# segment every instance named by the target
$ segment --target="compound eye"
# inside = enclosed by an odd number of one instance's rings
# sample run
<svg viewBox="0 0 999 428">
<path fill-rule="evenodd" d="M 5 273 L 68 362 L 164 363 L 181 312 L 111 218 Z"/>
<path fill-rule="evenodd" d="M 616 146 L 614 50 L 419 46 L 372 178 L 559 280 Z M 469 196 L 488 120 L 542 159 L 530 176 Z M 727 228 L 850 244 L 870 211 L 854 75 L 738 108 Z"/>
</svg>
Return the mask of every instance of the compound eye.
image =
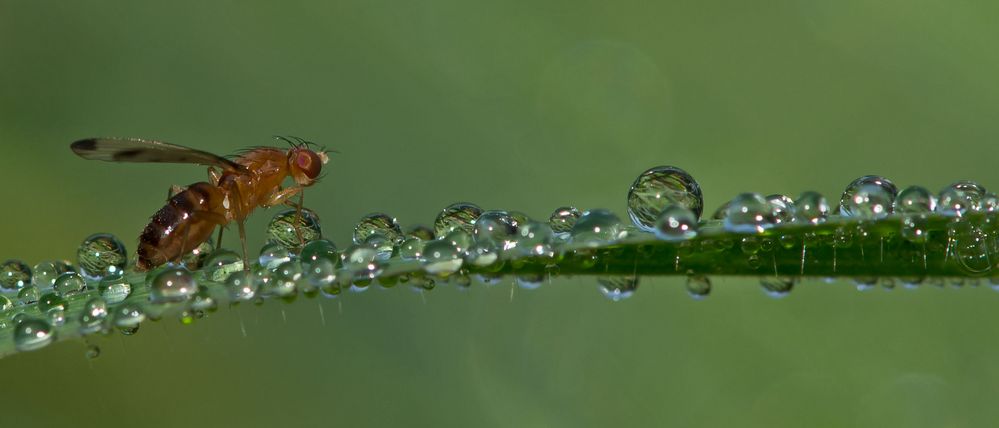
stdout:
<svg viewBox="0 0 999 428">
<path fill-rule="evenodd" d="M 295 160 L 296 166 L 310 179 L 315 179 L 320 175 L 322 166 L 322 161 L 316 153 L 310 150 L 303 150 L 298 153 Z"/>
</svg>

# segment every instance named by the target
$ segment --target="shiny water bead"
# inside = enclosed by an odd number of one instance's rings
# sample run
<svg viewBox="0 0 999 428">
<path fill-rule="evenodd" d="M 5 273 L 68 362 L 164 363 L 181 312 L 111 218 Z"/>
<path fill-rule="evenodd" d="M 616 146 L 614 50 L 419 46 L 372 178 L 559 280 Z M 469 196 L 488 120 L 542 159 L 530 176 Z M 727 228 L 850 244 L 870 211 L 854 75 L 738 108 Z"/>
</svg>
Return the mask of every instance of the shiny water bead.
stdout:
<svg viewBox="0 0 999 428">
<path fill-rule="evenodd" d="M 595 209 L 584 212 L 573 227 L 571 234 L 571 241 L 574 243 L 583 244 L 589 246 L 598 246 L 611 243 L 624 237 L 626 232 L 620 220 L 616 215 L 609 211 L 604 209 Z"/>
<path fill-rule="evenodd" d="M 552 245 L 554 241 L 554 233 L 547 223 L 531 221 L 522 224 L 518 229 L 515 241 L 515 247 L 520 253 L 536 257 L 554 257 L 554 252 Z"/>
<path fill-rule="evenodd" d="M 207 288 L 202 288 L 194 294 L 190 304 L 190 308 L 195 311 L 207 311 L 211 312 L 216 310 L 218 305 L 215 299 Z"/>
<path fill-rule="evenodd" d="M 45 312 L 46 318 L 51 326 L 56 327 L 64 325 L 66 320 L 66 311 L 62 309 L 58 308 L 54 308 Z"/>
<path fill-rule="evenodd" d="M 988 235 L 978 225 L 965 221 L 952 224 L 953 236 L 953 252 L 959 266 L 967 273 L 975 275 L 980 275 L 990 271 L 994 263 L 992 259 L 998 256 L 990 250 L 990 244 L 994 242 L 994 238 L 990 239 Z"/>
<path fill-rule="evenodd" d="M 45 261 L 37 264 L 32 270 L 32 284 L 39 288 L 41 290 L 51 289 L 54 285 L 56 279 L 60 274 L 65 273 L 60 266 L 63 262 Z"/>
<path fill-rule="evenodd" d="M 0 312 L 6 311 L 13 308 L 14 306 L 13 302 L 8 298 L 5 296 L 0 296 Z"/>
<path fill-rule="evenodd" d="M 688 209 L 679 205 L 668 205 L 660 214 L 655 226 L 654 232 L 656 237 L 661 240 L 674 242 L 678 241 L 682 241 L 694 238 L 697 234 L 698 225 L 696 216 Z"/>
<path fill-rule="evenodd" d="M 528 290 L 534 290 L 540 288 L 543 284 L 545 277 L 544 273 L 530 273 L 526 274 L 518 275 L 515 280 L 516 283 L 520 288 Z"/>
<path fill-rule="evenodd" d="M 915 243 L 926 243 L 928 238 L 928 218 L 926 214 L 905 214 L 902 218 L 902 224 L 900 234 L 905 240 Z"/>
<path fill-rule="evenodd" d="M 765 197 L 771 208 L 775 224 L 789 224 L 792 222 L 795 210 L 794 202 L 789 196 L 778 194 L 774 194 Z"/>
<path fill-rule="evenodd" d="M 433 229 L 422 225 L 417 225 L 410 228 L 406 233 L 406 238 L 418 238 L 426 242 L 436 239 Z"/>
<path fill-rule="evenodd" d="M 451 205 L 445 208 L 437 217 L 434 224 L 434 228 L 435 236 L 440 237 L 444 236 L 457 229 L 462 230 L 470 234 L 473 232 L 475 222 L 482 213 L 482 209 L 475 205 L 470 203 L 460 202 Z"/>
<path fill-rule="evenodd" d="M 336 245 L 331 241 L 327 239 L 319 239 L 306 244 L 300 253 L 300 258 L 303 264 L 307 266 L 321 259 L 326 259 L 332 261 L 334 266 L 339 259 L 339 256 Z"/>
<path fill-rule="evenodd" d="M 68 272 L 60 275 L 56 280 L 53 289 L 56 293 L 62 296 L 69 296 L 80 292 L 86 288 L 86 281 L 80 274 L 73 272 Z"/>
<path fill-rule="evenodd" d="M 761 287 L 767 295 L 773 298 L 782 298 L 787 296 L 792 290 L 794 286 L 794 279 L 790 277 L 765 277 L 760 280 Z"/>
<path fill-rule="evenodd" d="M 32 272 L 28 265 L 19 260 L 6 260 L 0 267 L 0 291 L 4 291 L 9 292 L 18 290 L 32 283 Z"/>
<path fill-rule="evenodd" d="M 668 205 L 679 205 L 688 209 L 699 219 L 703 210 L 703 197 L 698 183 L 686 172 L 679 168 L 671 166 L 659 166 L 647 170 L 637 177 L 631 186 L 628 193 L 628 213 L 633 223 L 642 230 L 652 232 L 661 211 Z"/>
<path fill-rule="evenodd" d="M 269 223 L 267 229 L 267 242 L 280 245 L 293 250 L 300 250 L 304 244 L 319 239 L 323 237 L 320 220 L 317 214 L 311 210 L 303 208 L 300 214 L 297 209 L 286 210 L 275 215 Z"/>
<path fill-rule="evenodd" d="M 566 233 L 570 232 L 577 221 L 582 214 L 581 211 L 574 207 L 570 206 L 564 206 L 556 209 L 549 218 L 549 225 L 555 233 Z"/>
<path fill-rule="evenodd" d="M 470 234 L 462 230 L 454 230 L 446 235 L 442 240 L 448 242 L 457 249 L 460 253 L 464 253 L 472 244 L 474 240 Z"/>
<path fill-rule="evenodd" d="M 369 266 L 375 263 L 377 259 L 377 253 L 375 249 L 366 245 L 360 245 L 354 244 L 345 249 L 341 256 L 341 260 L 344 268 L 354 272 L 366 270 L 369 270 Z"/>
<path fill-rule="evenodd" d="M 987 192 L 983 197 L 981 201 L 980 211 L 984 212 L 991 213 L 999 212 L 999 196 L 991 192 Z"/>
<path fill-rule="evenodd" d="M 986 194 L 986 190 L 981 186 L 974 182 L 970 181 L 959 181 L 944 188 L 940 193 L 937 208 L 937 212 L 947 216 L 962 217 L 971 212 L 977 211 L 981 210 L 981 203 Z"/>
<path fill-rule="evenodd" d="M 398 222 L 395 218 L 383 213 L 373 213 L 362 217 L 355 226 L 353 234 L 353 243 L 358 244 L 364 243 L 372 234 L 379 234 L 390 240 L 393 245 L 400 243 L 405 238 Z"/>
<path fill-rule="evenodd" d="M 794 203 L 794 222 L 802 224 L 817 224 L 824 223 L 829 215 L 830 207 L 825 197 L 817 192 L 811 191 L 807 191 L 802 193 Z"/>
<path fill-rule="evenodd" d="M 236 301 L 249 301 L 256 297 L 258 291 L 259 285 L 253 273 L 241 270 L 232 273 L 226 280 L 226 289 L 230 298 Z"/>
<path fill-rule="evenodd" d="M 431 274 L 442 275 L 447 275 L 455 273 L 461 268 L 463 261 L 461 252 L 450 242 L 446 240 L 436 240 L 427 244 L 424 249 L 422 261 L 424 271 Z"/>
<path fill-rule="evenodd" d="M 878 277 L 874 276 L 862 276 L 852 278 L 852 281 L 858 291 L 867 291 L 872 290 L 876 286 L 878 281 Z"/>
<path fill-rule="evenodd" d="M 283 263 L 291 260 L 293 256 L 288 247 L 278 243 L 269 243 L 262 248 L 258 259 L 259 266 L 269 269 L 273 269 Z"/>
<path fill-rule="evenodd" d="M 613 301 L 620 301 L 632 297 L 637 289 L 639 281 L 637 277 L 623 276 L 621 277 L 600 277 L 597 279 L 599 291 L 606 297 Z"/>
<path fill-rule="evenodd" d="M 685 287 L 688 294 L 696 300 L 701 300 L 705 298 L 710 294 L 712 287 L 711 281 L 707 276 L 701 275 L 689 275 L 686 280 Z"/>
<path fill-rule="evenodd" d="M 895 201 L 893 209 L 894 213 L 903 215 L 910 214 L 923 214 L 935 211 L 936 207 L 936 198 L 930 191 L 923 187 L 919 186 L 910 186 L 900 191 Z"/>
<path fill-rule="evenodd" d="M 30 319 L 32 318 L 24 311 L 20 311 L 15 313 L 14 313 L 11 318 L 12 321 L 16 324 L 20 324 L 20 323 Z"/>
<path fill-rule="evenodd" d="M 876 184 L 863 184 L 857 187 L 848 189 L 841 201 L 840 214 L 846 217 L 855 218 L 861 220 L 876 220 L 884 218 L 892 213 L 894 200 L 894 194 L 890 193 L 884 186 L 880 186 Z"/>
<path fill-rule="evenodd" d="M 182 262 L 184 266 L 192 270 L 202 269 L 205 265 L 208 259 L 215 249 L 210 239 L 203 242 L 197 247 L 187 254 L 182 257 Z"/>
<path fill-rule="evenodd" d="M 488 244 L 496 248 L 503 249 L 508 249 L 516 238 L 518 228 L 518 222 L 511 217 L 506 211 L 485 211 L 476 220 L 472 235 L 476 243 Z"/>
<path fill-rule="evenodd" d="M 137 326 L 147 318 L 145 312 L 141 306 L 135 303 L 126 302 L 114 309 L 114 324 L 119 327 L 126 328 L 133 328 Z"/>
<path fill-rule="evenodd" d="M 425 245 L 422 239 L 415 237 L 411 237 L 406 239 L 399 245 L 398 252 L 399 257 L 404 260 L 419 260 Z"/>
<path fill-rule="evenodd" d="M 55 332 L 47 321 L 39 319 L 32 318 L 19 323 L 15 326 L 14 335 L 14 343 L 17 350 L 22 351 L 32 351 L 40 349 L 51 343 L 55 337 Z"/>
<path fill-rule="evenodd" d="M 45 293 L 39 297 L 37 305 L 39 311 L 44 313 L 54 308 L 58 308 L 62 310 L 68 310 L 68 302 L 60 296 L 54 293 Z"/>
<path fill-rule="evenodd" d="M 470 265 L 482 268 L 483 267 L 496 266 L 499 259 L 499 253 L 495 248 L 488 244 L 483 244 L 475 243 L 464 253 L 465 261 Z"/>
<path fill-rule="evenodd" d="M 244 270 L 244 264 L 241 256 L 232 250 L 220 249 L 211 254 L 203 264 L 202 268 L 207 278 L 214 282 L 222 282 L 235 271 Z"/>
<path fill-rule="evenodd" d="M 81 326 L 81 333 L 85 334 L 89 334 L 102 330 L 104 321 L 108 318 L 108 303 L 102 298 L 96 297 L 89 300 L 85 303 L 79 319 Z"/>
<path fill-rule="evenodd" d="M 39 290 L 35 286 L 29 285 L 22 288 L 18 291 L 17 297 L 20 304 L 25 305 L 31 304 L 36 302 L 39 300 L 40 296 Z"/>
<path fill-rule="evenodd" d="M 872 203 L 879 204 L 883 213 L 882 217 L 891 214 L 893 202 L 898 194 L 897 187 L 888 179 L 880 176 L 868 175 L 856 179 L 847 186 L 841 197 L 839 208 L 839 214 L 848 217 L 857 217 L 863 219 L 874 219 L 869 218 L 873 210 Z M 866 191 L 859 198 L 857 194 L 862 188 Z M 878 191 L 866 186 L 873 186 L 881 190 Z M 873 194 L 875 200 L 871 200 Z"/>
<path fill-rule="evenodd" d="M 310 288 L 323 289 L 334 283 L 337 279 L 335 265 L 330 259 L 319 259 L 309 265 L 306 269 L 304 274 L 305 282 Z"/>
<path fill-rule="evenodd" d="M 158 273 L 151 283 L 150 300 L 154 303 L 171 303 L 187 301 L 198 291 L 198 285 L 190 271 L 182 268 L 171 268 Z"/>
<path fill-rule="evenodd" d="M 290 261 L 284 263 L 277 267 L 273 273 L 272 280 L 267 283 L 263 290 L 266 295 L 275 296 L 287 296 L 295 293 L 298 282 L 301 281 L 304 275 L 304 271 L 300 263 L 296 261 Z"/>
<path fill-rule="evenodd" d="M 78 249 L 77 254 L 78 265 L 81 273 L 85 278 L 92 280 L 98 280 L 110 274 L 122 273 L 127 263 L 127 252 L 123 243 L 111 234 L 93 234 L 86 238 Z"/>
<path fill-rule="evenodd" d="M 376 233 L 368 236 L 364 244 L 369 246 L 376 251 L 376 259 L 382 261 L 388 260 L 392 257 L 394 250 L 394 244 L 390 239 L 378 233 Z"/>
<path fill-rule="evenodd" d="M 723 224 L 725 230 L 736 233 L 760 233 L 774 226 L 776 220 L 770 205 L 762 195 L 755 193 L 743 193 L 738 195 L 729 202 Z"/>
</svg>

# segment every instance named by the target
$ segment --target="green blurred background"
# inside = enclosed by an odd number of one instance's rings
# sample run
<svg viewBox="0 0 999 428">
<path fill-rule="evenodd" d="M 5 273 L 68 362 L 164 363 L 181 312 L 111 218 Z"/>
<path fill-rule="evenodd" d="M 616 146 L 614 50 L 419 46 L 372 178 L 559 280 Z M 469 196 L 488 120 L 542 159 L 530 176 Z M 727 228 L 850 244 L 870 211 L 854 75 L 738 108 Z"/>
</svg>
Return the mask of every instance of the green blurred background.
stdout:
<svg viewBox="0 0 999 428">
<path fill-rule="evenodd" d="M 323 217 L 326 234 L 344 247 L 357 218 L 373 210 L 391 213 L 405 225 L 429 224 L 442 207 L 459 199 L 545 218 L 559 204 L 610 208 L 624 216 L 626 187 L 645 168 L 668 163 L 687 169 L 703 187 L 707 213 L 741 190 L 796 195 L 811 188 L 834 198 L 853 177 L 874 173 L 935 189 L 965 177 L 995 188 L 999 102 L 999 3 L 986 1 L 638 2 L 576 1 L 170 1 L 0 1 L 0 178 L 4 186 L 1 257 L 37 261 L 74 257 L 76 245 L 91 232 L 106 231 L 122 237 L 131 250 L 148 217 L 163 204 L 168 186 L 204 180 L 203 167 L 90 163 L 72 156 L 68 142 L 93 135 L 152 137 L 221 153 L 271 143 L 271 134 L 295 134 L 337 149 L 324 182 L 307 192 L 307 203 Z M 858 293 L 847 283 L 802 283 L 787 300 L 768 300 L 752 280 L 716 278 L 713 296 L 699 303 L 685 296 L 680 278 L 646 278 L 634 298 L 616 304 L 601 297 L 590 278 L 561 279 L 534 292 L 517 290 L 511 303 L 508 284 L 463 292 L 444 286 L 422 298 L 404 287 L 349 295 L 339 301 L 318 299 L 221 311 L 190 327 L 170 320 L 144 325 L 137 336 L 98 338 L 104 355 L 88 363 L 80 341 L 0 360 L 0 404 L 3 426 L 463 426 L 508 427 L 651 426 L 883 426 L 936 427 L 991 426 L 999 415 L 993 396 L 999 383 L 995 334 L 999 296 L 985 287 Z M 259 248 L 270 213 L 260 212 L 249 223 L 251 247 Z"/>
</svg>

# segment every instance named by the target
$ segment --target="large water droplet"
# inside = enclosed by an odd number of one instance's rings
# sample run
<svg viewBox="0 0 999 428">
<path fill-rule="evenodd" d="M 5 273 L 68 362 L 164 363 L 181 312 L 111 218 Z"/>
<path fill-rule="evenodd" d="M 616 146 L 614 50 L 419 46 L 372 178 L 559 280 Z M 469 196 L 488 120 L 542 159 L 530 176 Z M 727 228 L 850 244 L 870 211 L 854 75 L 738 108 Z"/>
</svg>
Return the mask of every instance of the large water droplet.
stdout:
<svg viewBox="0 0 999 428">
<path fill-rule="evenodd" d="M 267 269 L 274 269 L 279 265 L 292 259 L 292 254 L 290 250 L 282 244 L 276 243 L 269 243 L 262 248 L 258 260 L 259 265 Z"/>
<path fill-rule="evenodd" d="M 355 244 L 345 249 L 341 256 L 343 267 L 349 271 L 356 278 L 363 278 L 372 279 L 381 273 L 382 268 L 378 258 L 378 253 L 373 247 L 365 245 L 357 245 Z"/>
<path fill-rule="evenodd" d="M 226 289 L 230 297 L 235 301 L 249 301 L 256 297 L 259 285 L 253 273 L 241 270 L 232 273 L 226 280 Z"/>
<path fill-rule="evenodd" d="M 22 288 L 18 291 L 17 297 L 19 301 L 22 305 L 26 305 L 34 303 L 38 301 L 40 297 L 40 293 L 36 286 L 29 285 Z"/>
<path fill-rule="evenodd" d="M 696 300 L 701 300 L 707 297 L 711 293 L 712 285 L 710 280 L 707 276 L 701 275 L 689 275 L 686 280 L 685 287 L 688 294 Z"/>
<path fill-rule="evenodd" d="M 762 195 L 755 193 L 743 193 L 738 195 L 729 202 L 723 225 L 725 230 L 735 233 L 761 233 L 774 226 L 776 221 L 771 206 Z"/>
<path fill-rule="evenodd" d="M 794 222 L 804 224 L 818 224 L 826 222 L 830 209 L 827 199 L 818 192 L 810 191 L 806 191 L 801 194 L 794 204 Z"/>
<path fill-rule="evenodd" d="M 45 313 L 55 308 L 60 309 L 64 311 L 68 309 L 68 304 L 66 300 L 54 293 L 46 293 L 39 297 L 37 306 L 40 312 Z"/>
<path fill-rule="evenodd" d="M 281 245 L 297 252 L 306 243 L 323 238 L 320 220 L 317 214 L 311 210 L 303 208 L 300 215 L 297 209 L 286 210 L 275 215 L 269 223 L 267 229 L 267 242 Z"/>
<path fill-rule="evenodd" d="M 36 265 L 32 270 L 32 284 L 36 286 L 41 290 L 47 290 L 53 287 L 57 278 L 61 274 L 74 271 L 73 266 L 64 261 L 44 261 Z"/>
<path fill-rule="evenodd" d="M 103 324 L 108 316 L 108 303 L 102 298 L 96 297 L 89 300 L 85 303 L 84 308 L 80 316 L 80 330 L 82 334 L 89 334 L 97 332 L 103 328 Z"/>
<path fill-rule="evenodd" d="M 434 228 L 435 236 L 442 237 L 455 230 L 462 230 L 470 234 L 473 232 L 475 222 L 482 213 L 482 209 L 472 203 L 459 202 L 446 207 L 437 217 L 434 224 Z"/>
<path fill-rule="evenodd" d="M 519 253 L 535 257 L 554 257 L 554 252 L 553 247 L 554 233 L 548 224 L 534 221 L 529 221 L 520 226 L 517 232 L 513 246 Z"/>
<path fill-rule="evenodd" d="M 910 186 L 900 191 L 894 202 L 894 213 L 905 215 L 908 214 L 923 214 L 935 211 L 936 207 L 936 197 L 925 188 L 920 186 Z"/>
<path fill-rule="evenodd" d="M 311 264 L 316 262 L 321 259 L 325 259 L 330 261 L 335 265 L 339 258 L 336 245 L 332 241 L 325 239 L 320 239 L 309 243 L 303 248 L 300 254 L 300 258 L 305 266 L 309 266 Z"/>
<path fill-rule="evenodd" d="M 424 249 L 422 262 L 424 270 L 428 273 L 439 275 L 448 275 L 456 272 L 461 268 L 463 261 L 461 252 L 450 242 L 446 240 L 436 240 L 427 244 Z"/>
<path fill-rule="evenodd" d="M 118 274 L 122 273 L 127 263 L 127 252 L 123 243 L 111 234 L 100 233 L 92 235 L 86 238 L 77 250 L 77 259 L 81 274 L 86 278 L 92 280 L 99 280 L 108 275 Z"/>
<path fill-rule="evenodd" d="M 389 260 L 392 256 L 394 251 L 395 245 L 392 240 L 379 233 L 375 233 L 370 235 L 369 235 L 363 244 L 369 246 L 375 250 L 376 254 L 376 260 L 383 261 Z"/>
<path fill-rule="evenodd" d="M 30 267 L 20 260 L 6 260 L 0 267 L 0 291 L 10 292 L 18 290 L 32 283 L 32 273 Z"/>
<path fill-rule="evenodd" d="M 639 281 L 637 277 L 599 277 L 597 280 L 600 292 L 609 299 L 616 302 L 629 298 L 633 296 L 638 286 Z"/>
<path fill-rule="evenodd" d="M 208 257 L 204 264 L 203 270 L 208 278 L 214 282 L 222 282 L 234 272 L 244 269 L 244 264 L 240 255 L 230 250 L 221 249 L 216 251 Z"/>
<path fill-rule="evenodd" d="M 645 171 L 632 184 L 628 193 L 628 213 L 633 223 L 641 229 L 650 232 L 654 230 L 655 224 L 662 210 L 669 205 L 679 205 L 688 209 L 699 219 L 703 210 L 703 197 L 698 183 L 686 172 L 679 168 L 671 166 L 658 166 Z"/>
<path fill-rule="evenodd" d="M 884 216 L 891 213 L 893 204 L 898 192 L 894 183 L 882 176 L 868 175 L 857 178 L 847 186 L 841 197 L 839 209 L 841 215 L 849 217 L 858 217 L 862 219 L 868 219 L 874 209 L 872 202 L 881 205 L 880 211 Z M 874 186 L 882 191 L 878 191 L 866 186 Z M 866 191 L 862 195 L 857 195 L 862 189 Z"/>
<path fill-rule="evenodd" d="M 624 237 L 625 231 L 620 220 L 616 215 L 609 211 L 604 209 L 595 209 L 584 212 L 573 227 L 571 234 L 571 238 L 572 242 L 594 247 L 611 243 Z"/>
<path fill-rule="evenodd" d="M 900 233 L 903 238 L 914 243 L 923 243 L 927 242 L 928 236 L 928 218 L 926 214 L 921 214 L 909 213 L 902 216 L 902 224 Z"/>
<path fill-rule="evenodd" d="M 373 213 L 365 216 L 358 222 L 354 229 L 353 238 L 353 243 L 358 244 L 365 243 L 370 236 L 376 234 L 380 234 L 390 241 L 391 245 L 398 245 L 404 238 L 400 225 L 396 219 L 384 213 Z"/>
<path fill-rule="evenodd" d="M 792 222 L 795 209 L 794 201 L 789 196 L 778 194 L 774 194 L 765 197 L 771 208 L 772 214 L 774 219 L 775 225 L 788 224 Z"/>
<path fill-rule="evenodd" d="M 425 245 L 422 239 L 414 237 L 411 237 L 404 240 L 400 245 L 398 251 L 399 257 L 404 260 L 416 260 L 420 259 Z"/>
<path fill-rule="evenodd" d="M 658 218 L 654 230 L 656 237 L 662 240 L 674 242 L 678 241 L 682 241 L 694 238 L 697 234 L 698 223 L 696 215 L 688 209 L 679 205 L 669 205 L 663 209 Z"/>
<path fill-rule="evenodd" d="M 555 233 L 566 233 L 570 232 L 580 216 L 582 215 L 581 211 L 574 207 L 570 206 L 565 206 L 556 209 L 549 218 L 549 224 Z"/>
<path fill-rule="evenodd" d="M 53 289 L 56 293 L 62 296 L 69 296 L 80 292 L 86 288 L 86 281 L 80 274 L 73 272 L 68 272 L 60 275 L 56 280 Z"/>
<path fill-rule="evenodd" d="M 155 303 L 170 303 L 188 301 L 198 290 L 198 285 L 194 278 L 188 270 L 181 268 L 169 268 L 158 273 L 151 283 L 150 300 Z"/>
<path fill-rule="evenodd" d="M 473 235 L 475 242 L 490 245 L 495 248 L 507 249 L 516 238 L 519 224 L 506 211 L 484 211 L 476 221 L 473 231 Z"/>
<path fill-rule="evenodd" d="M 50 324 L 46 321 L 38 319 L 27 319 L 16 326 L 14 332 L 14 341 L 16 349 L 20 351 L 32 351 L 43 348 L 52 342 L 55 337 L 55 333 Z"/>
<path fill-rule="evenodd" d="M 298 261 L 290 261 L 282 264 L 277 267 L 273 274 L 272 280 L 268 282 L 263 290 L 264 294 L 268 296 L 277 296 L 282 297 L 294 294 L 299 281 L 301 281 L 304 275 L 304 271 L 301 265 Z"/>
<path fill-rule="evenodd" d="M 986 194 L 985 188 L 978 184 L 972 181 L 959 181 L 944 188 L 940 193 L 937 208 L 937 212 L 947 216 L 962 217 L 966 215 L 970 212 L 979 211 L 981 208 L 981 203 Z"/>
</svg>

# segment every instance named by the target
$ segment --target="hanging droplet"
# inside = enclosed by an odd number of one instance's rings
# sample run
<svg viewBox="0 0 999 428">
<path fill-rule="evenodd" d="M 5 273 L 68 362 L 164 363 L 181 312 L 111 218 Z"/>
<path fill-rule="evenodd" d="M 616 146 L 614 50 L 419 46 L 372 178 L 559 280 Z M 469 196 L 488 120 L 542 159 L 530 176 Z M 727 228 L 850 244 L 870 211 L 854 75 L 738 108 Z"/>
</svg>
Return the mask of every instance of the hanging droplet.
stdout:
<svg viewBox="0 0 999 428">
<path fill-rule="evenodd" d="M 978 184 L 972 181 L 959 181 L 944 188 L 940 193 L 937 208 L 937 212 L 946 216 L 959 217 L 963 217 L 969 213 L 981 210 L 981 203 L 986 194 L 985 188 Z"/>
<path fill-rule="evenodd" d="M 114 321 L 115 325 L 121 328 L 137 328 L 140 323 L 146 320 L 146 314 L 142 307 L 135 303 L 129 303 L 127 302 L 114 309 Z"/>
<path fill-rule="evenodd" d="M 768 196 L 765 198 L 770 205 L 775 224 L 775 225 L 786 224 L 790 224 L 794 218 L 795 206 L 794 202 L 789 196 L 778 194 L 774 194 Z"/>
<path fill-rule="evenodd" d="M 337 279 L 336 271 L 334 263 L 327 259 L 320 259 L 309 265 L 305 273 L 305 279 L 307 284 L 311 287 L 322 290 L 333 284 Z"/>
<path fill-rule="evenodd" d="M 50 344 L 55 339 L 55 332 L 47 321 L 36 319 L 27 319 L 16 326 L 14 332 L 14 341 L 16 349 L 20 351 L 32 351 L 40 349 Z"/>
<path fill-rule="evenodd" d="M 90 360 L 98 358 L 101 354 L 101 348 L 96 345 L 88 345 L 85 352 L 85 358 Z"/>
<path fill-rule="evenodd" d="M 920 186 L 910 186 L 900 191 L 894 202 L 894 213 L 905 215 L 908 214 L 923 214 L 930 213 L 936 210 L 936 197 L 925 188 Z"/>
<path fill-rule="evenodd" d="M 539 288 L 543 285 L 545 277 L 545 273 L 527 273 L 516 276 L 516 283 L 519 288 L 527 290 L 535 290 Z"/>
<path fill-rule="evenodd" d="M 355 227 L 353 235 L 353 243 L 358 244 L 365 243 L 370 235 L 379 234 L 390 241 L 391 245 L 398 245 L 404 238 L 401 228 L 398 222 L 395 218 L 383 213 L 373 213 L 362 217 Z"/>
<path fill-rule="evenodd" d="M 323 238 L 320 220 L 317 214 L 310 209 L 304 208 L 300 212 L 296 209 L 286 210 L 275 215 L 269 223 L 267 229 L 267 243 L 277 244 L 297 252 L 306 243 Z"/>
<path fill-rule="evenodd" d="M 574 226 L 571 232 L 571 239 L 573 243 L 582 244 L 593 247 L 612 243 L 625 236 L 625 232 L 623 227 L 619 218 L 610 211 L 602 209 L 595 209 L 584 212 Z"/>
<path fill-rule="evenodd" d="M 701 275 L 688 275 L 685 284 L 686 291 L 694 300 L 701 300 L 705 298 L 710 294 L 712 287 L 711 281 L 707 276 Z"/>
<path fill-rule="evenodd" d="M 879 176 L 869 175 L 858 178 L 849 184 L 842 194 L 840 202 L 840 214 L 846 217 L 854 217 L 864 220 L 883 218 L 892 212 L 892 206 L 898 192 L 896 186 L 889 179 Z"/>
<path fill-rule="evenodd" d="M 609 299 L 616 302 L 632 297 L 637 289 L 639 281 L 637 277 L 620 276 L 622 277 L 601 277 L 597 278 L 600 292 Z"/>
<path fill-rule="evenodd" d="M 0 291 L 11 292 L 18 290 L 32 283 L 32 273 L 30 267 L 20 260 L 6 260 L 0 267 Z"/>
<path fill-rule="evenodd" d="M 570 206 L 564 206 L 556 209 L 549 218 L 549 224 L 553 231 L 558 234 L 570 232 L 580 216 L 582 215 L 581 211 L 574 207 Z"/>
<path fill-rule="evenodd" d="M 484 211 L 476 221 L 472 235 L 476 243 L 488 244 L 495 248 L 506 249 L 510 247 L 511 243 L 515 240 L 518 229 L 518 223 L 506 211 Z"/>
<path fill-rule="evenodd" d="M 278 266 L 274 271 L 271 280 L 267 282 L 261 290 L 265 296 L 274 296 L 281 297 L 293 295 L 296 291 L 297 284 L 304 277 L 304 272 L 300 262 L 294 261 L 288 261 Z"/>
<path fill-rule="evenodd" d="M 693 212 L 683 206 L 677 205 L 669 205 L 662 210 L 656 223 L 654 231 L 657 238 L 666 241 L 674 242 L 688 240 L 696 237 L 698 227 L 697 218 Z"/>
<path fill-rule="evenodd" d="M 194 278 L 188 270 L 181 268 L 169 268 L 158 273 L 151 283 L 150 300 L 154 303 L 171 303 L 187 301 L 198 291 L 198 285 Z"/>
<path fill-rule="evenodd" d="M 765 277 L 760 280 L 761 287 L 767 295 L 773 298 L 783 298 L 790 294 L 794 285 L 794 279 L 790 277 Z"/>
<path fill-rule="evenodd" d="M 242 270 L 231 273 L 226 280 L 226 289 L 231 299 L 235 301 L 250 301 L 256 297 L 259 285 L 253 273 Z"/>
<path fill-rule="evenodd" d="M 801 194 L 794 204 L 794 222 L 802 224 L 817 224 L 824 223 L 828 216 L 830 209 L 828 202 L 820 193 L 812 191 L 806 191 Z"/>
<path fill-rule="evenodd" d="M 62 274 L 56 279 L 53 290 L 60 296 L 69 296 L 80 292 L 86 288 L 86 281 L 80 274 L 73 272 L 68 272 L 63 274 Z"/>
<path fill-rule="evenodd" d="M 497 268 L 501 266 L 501 263 L 497 263 L 499 260 L 499 252 L 494 248 L 487 244 L 481 244 L 475 243 L 465 253 L 465 260 L 469 265 L 482 268 L 487 267 Z"/>
<path fill-rule="evenodd" d="M 872 276 L 861 276 L 852 278 L 853 283 L 858 291 L 868 291 L 874 289 L 878 281 L 878 277 Z"/>
<path fill-rule="evenodd" d="M 424 271 L 431 274 L 442 275 L 447 275 L 455 273 L 461 268 L 463 261 L 460 250 L 447 240 L 436 240 L 427 244 L 424 249 L 422 261 Z"/>
<path fill-rule="evenodd" d="M 108 303 L 102 298 L 96 297 L 89 300 L 85 303 L 84 308 L 80 315 L 80 328 L 81 334 L 91 334 L 101 330 L 105 321 L 108 316 Z"/>
<path fill-rule="evenodd" d="M 276 243 L 269 243 L 262 248 L 258 260 L 259 265 L 267 269 L 274 269 L 279 265 L 292 259 L 292 254 L 290 250 L 282 244 Z"/>
<path fill-rule="evenodd" d="M 918 243 L 926 243 L 928 238 L 928 219 L 927 214 L 923 214 L 907 213 L 908 214 L 903 214 L 900 235 L 909 242 Z"/>
<path fill-rule="evenodd" d="M 203 270 L 208 278 L 214 282 L 222 282 L 234 272 L 244 269 L 244 264 L 240 255 L 230 250 L 220 249 L 211 254 L 205 262 Z M 320 241 L 315 241 L 307 245 L 311 245 L 315 242 L 322 242 Z"/>
<path fill-rule="evenodd" d="M 774 226 L 776 220 L 770 205 L 762 195 L 755 193 L 742 193 L 731 200 L 728 206 L 723 225 L 725 230 L 735 233 L 761 233 Z"/>
<path fill-rule="evenodd" d="M 678 205 L 688 209 L 694 214 L 695 219 L 699 219 L 703 210 L 703 197 L 698 183 L 686 172 L 679 168 L 671 166 L 659 166 L 647 170 L 637 177 L 631 186 L 628 193 L 628 212 L 633 224 L 643 230 L 649 232 L 654 232 L 656 222 L 663 209 L 669 205 Z"/>
<path fill-rule="evenodd" d="M 469 203 L 459 202 L 446 207 L 437 217 L 434 224 L 434 228 L 435 236 L 442 237 L 455 230 L 462 230 L 471 235 L 476 221 L 482 213 L 482 209 L 476 205 Z"/>
</svg>

